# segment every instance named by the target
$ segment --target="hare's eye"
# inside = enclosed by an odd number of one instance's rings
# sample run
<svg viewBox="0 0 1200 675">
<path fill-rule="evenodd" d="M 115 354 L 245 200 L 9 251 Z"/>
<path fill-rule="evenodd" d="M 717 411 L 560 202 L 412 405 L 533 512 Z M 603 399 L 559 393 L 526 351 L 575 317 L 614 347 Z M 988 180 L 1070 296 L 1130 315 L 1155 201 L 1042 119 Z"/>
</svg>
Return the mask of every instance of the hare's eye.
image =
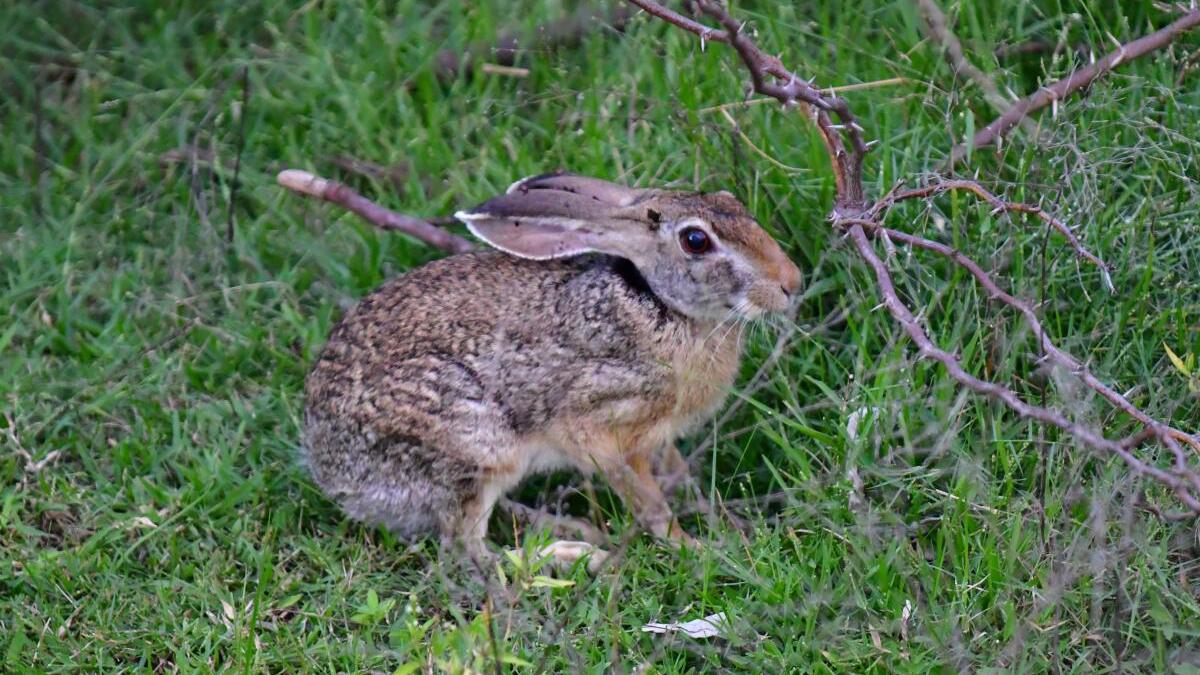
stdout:
<svg viewBox="0 0 1200 675">
<path fill-rule="evenodd" d="M 682 247 L 687 253 L 694 254 L 701 254 L 706 253 L 712 249 L 712 241 L 708 234 L 702 229 L 694 227 L 689 227 L 684 229 L 680 233 L 680 242 Z"/>
</svg>

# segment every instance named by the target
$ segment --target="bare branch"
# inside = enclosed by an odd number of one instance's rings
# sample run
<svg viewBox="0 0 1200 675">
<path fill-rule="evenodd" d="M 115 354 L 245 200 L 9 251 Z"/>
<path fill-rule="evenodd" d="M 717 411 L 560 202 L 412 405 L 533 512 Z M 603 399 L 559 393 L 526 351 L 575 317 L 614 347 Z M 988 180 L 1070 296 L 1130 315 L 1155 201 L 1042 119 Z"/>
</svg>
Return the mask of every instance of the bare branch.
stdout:
<svg viewBox="0 0 1200 675">
<path fill-rule="evenodd" d="M 905 200 L 927 198 L 949 191 L 966 191 L 972 193 L 990 205 L 997 212 L 1017 212 L 1035 215 L 1064 236 L 1078 256 L 1087 260 L 1098 267 L 1101 271 L 1106 288 L 1111 292 L 1115 292 L 1107 264 L 1085 248 L 1071 229 L 1063 222 L 1038 206 L 1005 200 L 987 190 L 977 182 L 970 180 L 941 180 L 916 189 L 894 191 L 875 203 L 870 210 L 872 217 L 879 221 L 894 204 Z"/>
<path fill-rule="evenodd" d="M 711 28 L 673 11 L 656 2 L 645 0 L 628 0 L 629 3 L 638 7 L 647 13 L 694 34 L 698 36 L 704 41 L 729 43 L 729 35 L 723 31 Z"/>
<path fill-rule="evenodd" d="M 861 225 L 869 232 L 873 231 L 884 232 L 889 239 L 913 247 L 931 251 L 948 258 L 968 271 L 988 294 L 989 299 L 997 300 L 1021 313 L 1025 318 L 1033 334 L 1037 339 L 1046 359 L 1074 374 L 1113 405 L 1145 425 L 1147 429 L 1123 440 L 1120 444 L 1127 449 L 1136 447 L 1150 438 L 1171 439 L 1184 442 L 1200 451 L 1200 440 L 1190 434 L 1161 423 L 1134 406 L 1128 399 L 1105 384 L 1093 375 L 1085 364 L 1056 346 L 1050 340 L 1036 313 L 1030 304 L 1017 298 L 1004 290 L 973 260 L 952 247 L 914 235 L 875 225 L 872 221 L 861 221 Z"/>
<path fill-rule="evenodd" d="M 916 318 L 898 296 L 889 271 L 875 252 L 865 231 L 869 227 L 893 239 L 939 252 L 970 270 L 980 282 L 987 278 L 991 287 L 989 291 L 1005 296 L 1013 307 L 1029 307 L 999 290 L 978 265 L 956 250 L 937 243 L 878 226 L 870 220 L 847 221 L 850 236 L 860 254 L 873 270 L 884 305 L 917 346 L 922 357 L 940 362 L 953 379 L 971 390 L 998 400 L 1021 416 L 1057 427 L 1092 447 L 1120 457 L 1136 473 L 1150 477 L 1173 491 L 1179 500 L 1192 510 L 1200 513 L 1200 479 L 1184 465 L 1178 473 L 1172 473 L 1148 464 L 1131 454 L 1123 443 L 1108 439 L 1092 429 L 1071 421 L 1059 412 L 1027 403 L 1006 387 L 980 379 L 966 372 L 959 363 L 957 357 L 935 345 L 924 332 Z M 1177 454 L 1177 466 L 1184 453 L 1163 425 L 1151 419 L 1157 435 Z M 1044 345 L 1065 360 L 1074 361 L 1047 341 L 1043 330 L 1040 334 Z M 1137 411 L 1139 419 L 1150 419 L 1122 398 L 1126 411 Z M 1076 370 L 1097 382 L 1083 367 Z M 1034 314 L 1030 309 L 1027 319 Z"/>
<path fill-rule="evenodd" d="M 1182 34 L 1200 25 L 1200 9 L 1192 9 L 1171 24 L 1155 32 L 1125 44 L 1096 61 L 1073 72 L 1065 78 L 1042 88 L 1013 105 L 1007 112 L 976 133 L 970 143 L 970 148 L 980 148 L 994 143 L 1023 119 L 1057 101 L 1062 100 L 1107 74 L 1122 63 L 1133 60 L 1163 48 L 1170 44 Z M 947 162 L 947 167 L 953 167 L 968 155 L 968 145 L 964 143 L 955 146 Z"/>
<path fill-rule="evenodd" d="M 723 26 L 727 42 L 736 49 L 751 76 L 754 88 L 758 93 L 775 98 L 785 105 L 801 105 L 813 121 L 824 141 L 833 166 L 837 194 L 835 212 L 858 213 L 866 204 L 862 180 L 862 166 L 868 147 L 863 138 L 862 129 L 843 98 L 828 96 L 809 82 L 786 68 L 779 59 L 763 52 L 742 30 L 742 25 L 723 8 L 710 0 L 699 0 L 697 4 L 701 10 Z M 639 0 L 639 6 L 653 4 L 645 0 Z M 835 114 L 839 123 L 835 123 L 829 113 Z"/>
<path fill-rule="evenodd" d="M 752 79 L 755 90 L 786 105 L 802 105 L 824 139 L 833 167 L 838 194 L 831 215 L 831 226 L 850 235 L 860 256 L 872 268 L 884 306 L 917 346 L 922 357 L 941 363 L 953 380 L 968 390 L 997 400 L 1021 416 L 1060 429 L 1088 446 L 1120 458 L 1136 473 L 1150 478 L 1172 491 L 1194 516 L 1200 513 L 1200 475 L 1190 466 L 1184 443 L 1200 453 L 1200 439 L 1151 417 L 1096 377 L 1082 363 L 1052 343 L 1032 306 L 1000 288 L 976 262 L 950 246 L 884 227 L 881 222 L 895 203 L 958 190 L 970 192 L 999 211 L 1034 214 L 1065 237 L 1076 254 L 1099 267 L 1110 290 L 1112 285 L 1105 262 L 1085 249 L 1067 225 L 1040 207 L 1006 201 L 972 181 L 941 181 L 919 188 L 902 190 L 902 182 L 873 204 L 866 203 L 861 170 L 866 148 L 860 128 L 844 100 L 830 97 L 784 67 L 779 60 L 763 53 L 722 6 L 708 0 L 696 2 L 701 10 L 725 29 L 719 32 L 647 0 L 627 0 L 651 14 L 707 40 L 726 42 L 737 50 Z M 1094 429 L 1072 421 L 1056 410 L 1028 403 L 1008 387 L 973 376 L 962 367 L 955 356 L 932 342 L 908 307 L 899 298 L 891 274 L 872 246 L 871 236 L 944 255 L 969 272 L 991 297 L 1021 312 L 1039 341 L 1045 360 L 1074 374 L 1089 388 L 1145 426 L 1144 430 L 1117 441 Z M 1037 110 L 1082 88 L 1121 63 L 1169 44 L 1176 36 L 1200 23 L 1200 10 L 1194 10 L 1167 28 L 1124 46 L 1120 50 L 1019 102 L 1007 112 L 975 138 L 976 146 L 990 142 Z M 1161 442 L 1175 457 L 1170 471 L 1148 463 L 1131 453 L 1151 438 Z M 841 124 L 833 124 L 832 112 Z"/>
<path fill-rule="evenodd" d="M 863 159 L 868 150 L 861 128 L 844 99 L 827 94 L 786 68 L 779 59 L 764 52 L 749 38 L 744 35 L 741 24 L 719 5 L 709 0 L 700 0 L 697 4 L 702 11 L 722 25 L 724 30 L 711 28 L 681 15 L 651 0 L 627 0 L 652 15 L 699 36 L 702 40 L 729 44 L 736 49 L 751 76 L 755 92 L 777 99 L 781 104 L 800 106 L 813 121 L 823 139 L 832 162 L 836 186 L 838 210 L 856 214 L 865 204 L 861 172 Z M 836 124 L 830 114 L 837 116 Z"/>
<path fill-rule="evenodd" d="M 341 183 L 316 176 L 302 170 L 284 170 L 277 175 L 277 183 L 296 192 L 320 198 L 337 204 L 353 212 L 381 229 L 398 231 L 437 248 L 453 253 L 461 253 L 473 250 L 475 246 L 464 238 L 439 228 L 424 220 L 392 211 L 373 202 Z"/>
</svg>

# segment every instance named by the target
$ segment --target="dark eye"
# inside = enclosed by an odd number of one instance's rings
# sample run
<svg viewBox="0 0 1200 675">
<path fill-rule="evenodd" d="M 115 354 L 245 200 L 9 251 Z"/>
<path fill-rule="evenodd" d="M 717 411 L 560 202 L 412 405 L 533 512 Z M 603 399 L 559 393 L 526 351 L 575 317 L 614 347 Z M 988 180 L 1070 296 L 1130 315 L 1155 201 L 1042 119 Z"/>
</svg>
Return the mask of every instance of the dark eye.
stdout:
<svg viewBox="0 0 1200 675">
<path fill-rule="evenodd" d="M 681 231 L 680 236 L 681 247 L 688 253 L 693 254 L 701 254 L 706 253 L 712 249 L 712 241 L 708 234 L 702 229 L 694 227 L 688 227 Z"/>
</svg>

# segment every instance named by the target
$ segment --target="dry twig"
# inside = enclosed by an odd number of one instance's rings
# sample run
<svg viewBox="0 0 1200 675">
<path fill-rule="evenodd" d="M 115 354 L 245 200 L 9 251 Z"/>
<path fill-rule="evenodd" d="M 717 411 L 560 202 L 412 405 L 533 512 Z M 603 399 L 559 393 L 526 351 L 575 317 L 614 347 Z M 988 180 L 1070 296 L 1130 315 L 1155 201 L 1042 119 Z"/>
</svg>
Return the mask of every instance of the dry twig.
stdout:
<svg viewBox="0 0 1200 675">
<path fill-rule="evenodd" d="M 828 95 L 787 69 L 778 58 L 765 53 L 741 31 L 741 25 L 726 12 L 710 2 L 698 2 L 698 6 L 720 23 L 724 30 L 710 28 L 650 0 L 627 0 L 632 4 L 661 19 L 699 36 L 702 40 L 729 44 L 737 50 L 751 75 L 755 91 L 778 100 L 786 105 L 801 107 L 813 121 L 821 135 L 832 163 L 836 185 L 835 214 L 844 209 L 854 212 L 865 203 L 861 171 L 868 145 L 863 138 L 863 131 L 843 98 Z"/>
<path fill-rule="evenodd" d="M 284 170 L 277 175 L 277 182 L 288 189 L 332 202 L 344 207 L 382 229 L 402 232 L 432 246 L 453 253 L 462 253 L 475 249 L 474 245 L 464 238 L 437 227 L 425 220 L 392 211 L 373 202 L 341 183 L 316 176 L 308 172 L 297 170 Z"/>
<path fill-rule="evenodd" d="M 1111 292 L 1115 292 L 1107 264 L 1085 248 L 1070 228 L 1059 219 L 1038 206 L 1004 200 L 989 191 L 977 182 L 972 180 L 939 180 L 922 187 L 905 190 L 894 190 L 876 202 L 869 210 L 872 219 L 881 220 L 889 209 L 897 203 L 908 200 L 929 198 L 945 192 L 956 191 L 966 191 L 974 194 L 981 200 L 993 207 L 993 213 L 1006 212 L 1026 213 L 1037 217 L 1063 235 L 1077 255 L 1095 265 L 1100 269 L 1106 288 Z"/>
<path fill-rule="evenodd" d="M 975 134 L 969 145 L 964 142 L 954 147 L 947 162 L 947 167 L 953 167 L 966 157 L 970 149 L 976 149 L 996 143 L 1021 120 L 1048 106 L 1066 98 L 1107 74 L 1121 64 L 1154 52 L 1170 44 L 1183 33 L 1200 26 L 1200 9 L 1191 9 L 1174 22 L 1155 32 L 1122 45 L 1099 60 L 1073 71 L 1066 77 L 1050 85 L 1042 87 L 1038 91 L 1016 103 L 1005 113 Z"/>
</svg>

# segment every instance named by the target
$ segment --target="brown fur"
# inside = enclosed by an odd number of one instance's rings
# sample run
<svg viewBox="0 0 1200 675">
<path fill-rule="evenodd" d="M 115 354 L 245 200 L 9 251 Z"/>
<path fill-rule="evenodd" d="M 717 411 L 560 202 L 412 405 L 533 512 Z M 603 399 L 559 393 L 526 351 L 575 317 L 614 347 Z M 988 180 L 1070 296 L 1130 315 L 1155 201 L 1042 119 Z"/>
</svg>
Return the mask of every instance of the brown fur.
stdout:
<svg viewBox="0 0 1200 675">
<path fill-rule="evenodd" d="M 500 252 L 471 253 L 438 260 L 391 281 L 365 298 L 338 323 L 306 383 L 304 448 L 314 480 L 353 517 L 386 525 L 406 536 L 437 530 L 445 540 L 463 542 L 472 554 L 482 554 L 487 518 L 496 499 L 531 473 L 561 467 L 600 472 L 623 495 L 638 520 L 659 537 L 684 538 L 650 469 L 663 451 L 681 435 L 709 418 L 728 394 L 738 370 L 742 330 L 708 309 L 727 292 L 750 300 L 759 292 L 776 310 L 799 285 L 799 272 L 731 196 L 635 191 L 600 181 L 557 176 L 549 189 L 574 189 L 589 200 L 609 199 L 622 239 L 648 255 L 635 263 L 602 252 L 552 260 L 526 260 Z M 700 218 L 716 232 L 729 259 L 678 262 L 671 234 L 658 231 L 685 218 Z M 524 214 L 519 192 L 506 203 L 521 218 L 539 213 Z M 518 249 L 527 243 L 520 232 L 505 241 Z M 538 178 L 519 185 L 529 190 L 539 190 Z M 693 297 L 703 310 L 688 313 Z M 634 221 L 631 212 L 655 210 Z M 538 209 L 545 209 L 546 194 L 539 194 Z M 588 222 L 608 217 L 602 208 Z"/>
</svg>

